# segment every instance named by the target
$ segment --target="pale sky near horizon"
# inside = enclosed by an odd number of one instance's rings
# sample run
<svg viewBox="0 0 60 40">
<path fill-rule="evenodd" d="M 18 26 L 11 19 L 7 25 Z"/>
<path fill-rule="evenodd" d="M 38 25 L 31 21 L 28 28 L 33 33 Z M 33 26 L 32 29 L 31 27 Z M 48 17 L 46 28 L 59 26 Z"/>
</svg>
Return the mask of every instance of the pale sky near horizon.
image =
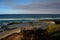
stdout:
<svg viewBox="0 0 60 40">
<path fill-rule="evenodd" d="M 60 0 L 0 0 L 0 14 L 60 14 Z"/>
</svg>

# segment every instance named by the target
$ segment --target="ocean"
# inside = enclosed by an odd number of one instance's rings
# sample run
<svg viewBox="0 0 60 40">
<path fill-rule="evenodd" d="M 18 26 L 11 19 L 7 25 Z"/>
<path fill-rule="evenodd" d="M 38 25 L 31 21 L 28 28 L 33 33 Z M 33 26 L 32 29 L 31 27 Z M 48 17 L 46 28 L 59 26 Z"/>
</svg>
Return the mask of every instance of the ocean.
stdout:
<svg viewBox="0 0 60 40">
<path fill-rule="evenodd" d="M 60 18 L 60 14 L 0 14 L 0 18 Z"/>
<path fill-rule="evenodd" d="M 30 20 L 41 19 L 39 20 L 44 19 L 60 19 L 60 14 L 0 14 L 0 24 L 7 22 L 11 22 L 18 21 L 28 21 Z"/>
</svg>

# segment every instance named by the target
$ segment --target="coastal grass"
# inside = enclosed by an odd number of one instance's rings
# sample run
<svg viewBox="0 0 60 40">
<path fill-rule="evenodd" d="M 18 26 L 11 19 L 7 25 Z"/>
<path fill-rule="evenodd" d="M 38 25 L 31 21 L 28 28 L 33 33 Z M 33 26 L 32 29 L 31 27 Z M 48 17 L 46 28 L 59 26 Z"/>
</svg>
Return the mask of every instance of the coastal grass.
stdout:
<svg viewBox="0 0 60 40">
<path fill-rule="evenodd" d="M 58 25 L 55 24 L 53 25 L 48 25 L 47 30 L 48 34 L 56 33 L 54 34 L 56 35 L 60 35 L 60 24 L 56 24 Z"/>
</svg>

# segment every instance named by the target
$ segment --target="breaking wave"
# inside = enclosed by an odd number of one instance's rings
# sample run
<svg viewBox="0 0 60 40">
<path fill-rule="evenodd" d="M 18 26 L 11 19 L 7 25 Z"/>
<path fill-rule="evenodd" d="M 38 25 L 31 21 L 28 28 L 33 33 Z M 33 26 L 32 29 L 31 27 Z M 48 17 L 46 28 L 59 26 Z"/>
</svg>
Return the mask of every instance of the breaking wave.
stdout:
<svg viewBox="0 0 60 40">
<path fill-rule="evenodd" d="M 0 19 L 1 20 L 40 20 L 51 19 L 60 19 L 60 18 L 2 18 L 4 19 Z"/>
</svg>

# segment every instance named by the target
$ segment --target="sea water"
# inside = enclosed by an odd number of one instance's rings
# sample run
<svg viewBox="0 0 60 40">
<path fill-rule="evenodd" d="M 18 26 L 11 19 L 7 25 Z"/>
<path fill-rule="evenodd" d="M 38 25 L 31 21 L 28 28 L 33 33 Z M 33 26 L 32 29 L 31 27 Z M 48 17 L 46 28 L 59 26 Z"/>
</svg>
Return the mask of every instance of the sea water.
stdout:
<svg viewBox="0 0 60 40">
<path fill-rule="evenodd" d="M 22 22 L 28 22 L 34 20 L 39 20 L 50 19 L 48 20 L 52 19 L 56 20 L 54 19 L 58 20 L 56 19 L 60 20 L 60 14 L 0 14 L 0 29 L 1 31 L 1 27 L 7 23 L 12 22 L 17 22 L 15 21 Z M 3 30 L 4 30 L 4 29 L 3 28 Z"/>
<path fill-rule="evenodd" d="M 0 14 L 0 24 L 7 22 L 11 22 L 20 21 L 26 21 L 35 20 L 39 19 L 37 20 L 46 19 L 60 19 L 60 14 Z"/>
</svg>

